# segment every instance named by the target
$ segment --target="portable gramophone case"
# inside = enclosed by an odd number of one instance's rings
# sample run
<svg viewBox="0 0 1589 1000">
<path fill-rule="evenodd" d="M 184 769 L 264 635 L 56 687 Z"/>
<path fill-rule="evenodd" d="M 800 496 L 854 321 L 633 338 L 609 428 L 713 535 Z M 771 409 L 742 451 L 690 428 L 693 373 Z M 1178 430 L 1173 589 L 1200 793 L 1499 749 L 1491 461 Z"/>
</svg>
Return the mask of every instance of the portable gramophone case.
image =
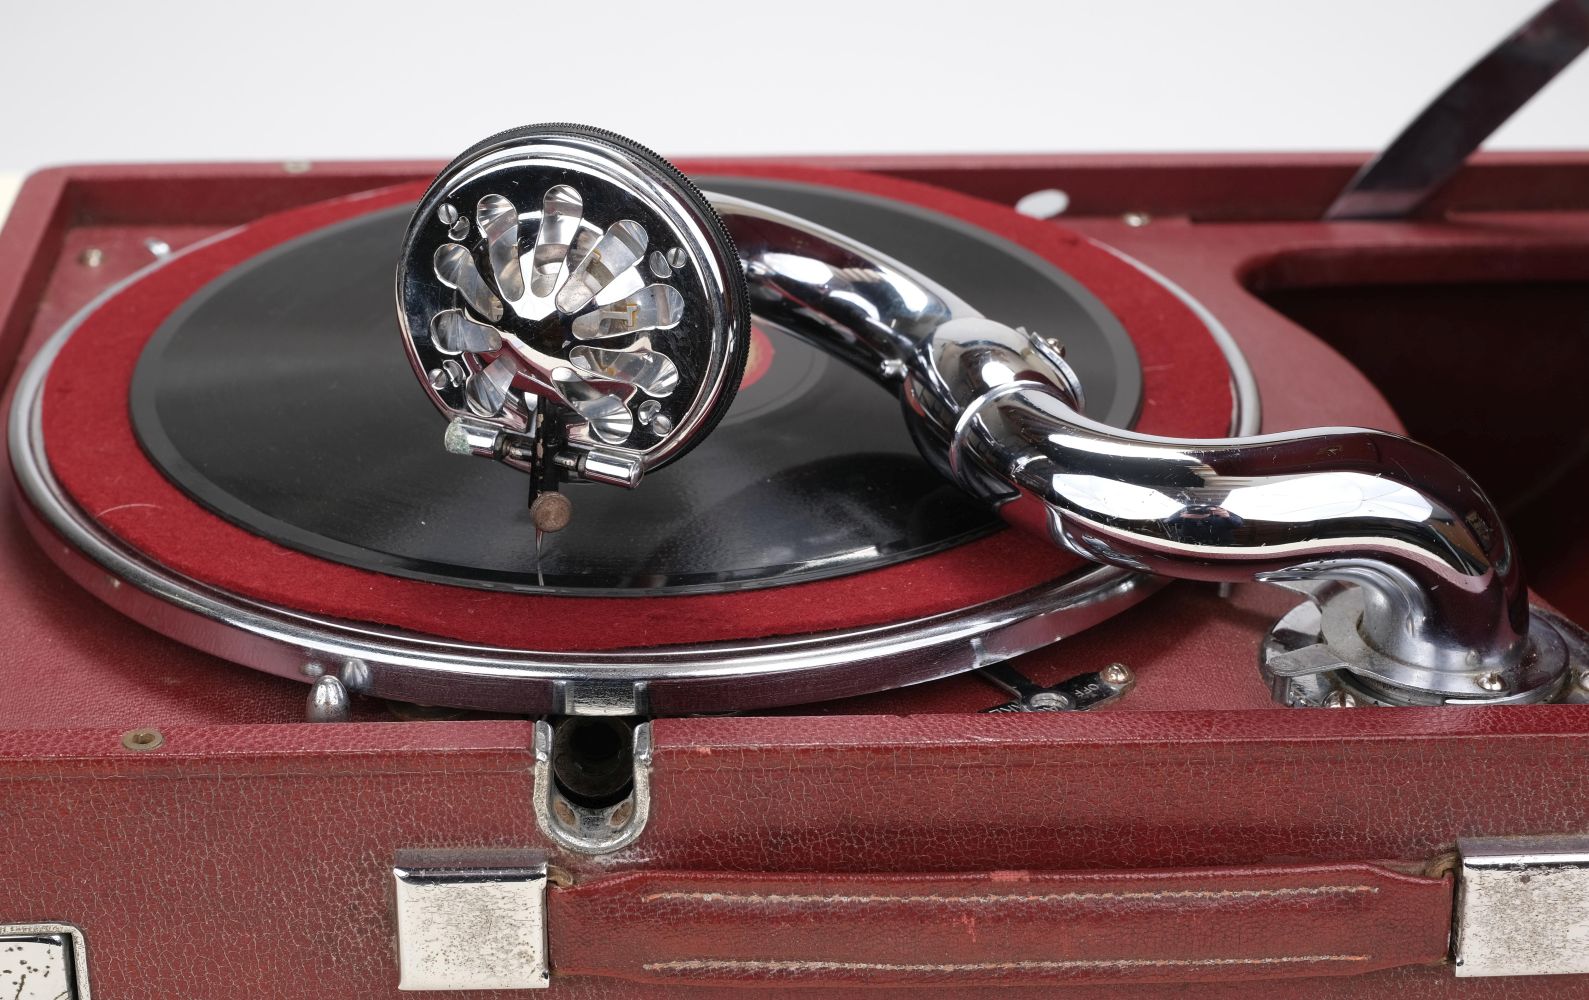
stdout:
<svg viewBox="0 0 1589 1000">
<path fill-rule="evenodd" d="M 1589 992 L 1589 708 L 1580 703 L 1589 537 L 1578 525 L 1589 476 L 1581 385 L 1589 368 L 1589 156 L 1480 156 L 1415 217 L 1320 221 L 1362 160 L 1349 156 L 972 157 L 680 163 L 685 177 L 606 133 L 556 127 L 483 144 L 436 176 L 437 163 L 91 166 L 36 173 L 0 234 L 0 350 L 9 378 L 11 484 L 0 505 L 0 983 L 20 997 L 387 997 L 406 990 L 606 997 L 977 995 L 997 986 L 1062 997 L 1567 997 Z"/>
</svg>

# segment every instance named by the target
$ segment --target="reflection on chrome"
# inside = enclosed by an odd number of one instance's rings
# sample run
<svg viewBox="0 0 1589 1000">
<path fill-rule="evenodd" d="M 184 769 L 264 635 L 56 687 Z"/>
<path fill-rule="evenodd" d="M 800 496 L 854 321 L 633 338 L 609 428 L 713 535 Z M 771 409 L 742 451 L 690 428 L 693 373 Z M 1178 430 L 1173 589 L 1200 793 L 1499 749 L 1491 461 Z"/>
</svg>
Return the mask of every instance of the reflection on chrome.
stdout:
<svg viewBox="0 0 1589 1000">
<path fill-rule="evenodd" d="M 1243 519 L 1303 522 L 1355 512 L 1391 520 L 1422 522 L 1434 513 L 1429 501 L 1414 489 L 1376 476 L 1353 472 L 1320 472 L 1309 477 L 1280 480 L 1259 485 L 1234 487 L 1226 494 L 1225 509 Z"/>
</svg>

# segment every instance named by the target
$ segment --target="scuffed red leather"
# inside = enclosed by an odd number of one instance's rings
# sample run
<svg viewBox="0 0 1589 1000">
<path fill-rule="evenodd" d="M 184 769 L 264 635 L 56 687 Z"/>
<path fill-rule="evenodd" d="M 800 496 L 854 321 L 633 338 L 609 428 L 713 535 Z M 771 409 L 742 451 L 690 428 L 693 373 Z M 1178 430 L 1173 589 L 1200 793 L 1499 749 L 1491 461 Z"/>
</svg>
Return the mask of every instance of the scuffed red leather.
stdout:
<svg viewBox="0 0 1589 1000">
<path fill-rule="evenodd" d="M 1397 966 L 1440 963 L 1445 958 L 1453 903 L 1450 880 L 1405 875 L 1372 864 L 1103 872 L 894 875 L 747 875 L 720 873 L 650 872 L 597 878 L 552 892 L 549 907 L 550 949 L 555 975 L 600 975 L 660 983 L 816 986 L 868 985 L 896 987 L 1230 981 L 1361 974 Z"/>
<path fill-rule="evenodd" d="M 1589 829 L 1589 706 L 1299 713 L 1274 707 L 1254 670 L 1258 637 L 1289 599 L 1278 589 L 1241 588 L 1233 602 L 1178 584 L 1128 614 L 1021 661 L 1044 684 L 1119 659 L 1137 669 L 1140 686 L 1120 705 L 1081 717 L 972 715 L 1004 697 L 973 676 L 800 711 L 806 718 L 700 718 L 656 722 L 652 821 L 636 845 L 599 861 L 554 852 L 553 862 L 587 881 L 624 871 L 855 872 L 1284 865 L 1378 858 L 1428 863 L 1461 836 L 1544 834 Z M 230 665 L 141 628 L 98 602 L 59 572 L 25 534 L 7 490 L 0 494 L 0 919 L 72 920 L 84 926 L 96 996 L 196 1000 L 414 997 L 397 991 L 387 885 L 391 853 L 403 847 L 542 846 L 527 801 L 533 763 L 528 723 L 496 721 L 302 726 L 303 685 Z M 856 163 L 1006 199 L 1057 183 L 1072 194 L 1073 227 L 1122 248 L 1174 278 L 1226 322 L 1263 382 L 1268 430 L 1321 422 L 1396 427 L 1386 403 L 1336 353 L 1284 321 L 1240 284 L 1240 264 L 1277 246 L 1313 241 L 1340 245 L 1344 231 L 1320 223 L 1186 226 L 1179 191 L 1200 198 L 1193 214 L 1217 214 L 1225 201 L 1313 220 L 1360 164 L 1354 157 L 988 159 Z M 309 174 L 284 174 L 277 165 L 74 167 L 30 182 L 0 239 L 0 339 L 8 365 L 24 331 L 34 346 L 88 298 L 148 259 L 143 238 L 156 234 L 177 247 L 270 210 L 432 175 L 439 165 L 317 165 Z M 1030 985 L 1016 1000 L 1583 1000 L 1589 976 L 1457 980 L 1448 965 L 1409 965 L 1383 971 L 1282 980 Z M 864 1000 L 887 988 L 872 985 L 795 988 L 788 982 L 701 985 L 559 973 L 550 1000 Z M 1498 192 L 1583 204 L 1586 157 L 1530 154 L 1471 174 Z M 944 983 L 888 993 L 917 1000 L 983 1000 L 985 986 Z M 168 742 L 146 755 L 120 749 L 121 729 L 158 724 Z M 1362 227 L 1367 241 L 1411 248 L 1404 229 Z M 1543 226 L 1544 215 L 1497 238 L 1521 246 Z M 38 256 L 51 272 L 41 293 L 35 270 L 8 266 Z M 1155 223 L 1130 230 L 1117 214 L 1141 208 Z M 360 717 L 389 718 L 381 704 L 358 699 Z M 76 264 L 87 246 L 104 252 L 102 268 Z M 527 993 L 477 993 L 478 1000 L 523 1000 Z"/>
<path fill-rule="evenodd" d="M 1363 857 L 1426 865 L 1460 836 L 1581 830 L 1589 789 L 1589 707 L 1538 711 L 1225 712 L 829 719 L 713 718 L 656 721 L 651 820 L 636 845 L 597 860 L 562 852 L 540 835 L 532 815 L 532 725 L 521 721 L 164 727 L 165 744 L 144 754 L 123 750 L 117 730 L 0 730 L 0 918 L 13 921 L 70 920 L 85 929 L 96 996 L 205 1000 L 265 996 L 278 1000 L 397 997 L 389 866 L 399 848 L 540 847 L 580 885 L 632 871 L 711 871 L 730 884 L 759 885 L 767 873 L 846 872 L 884 884 L 893 872 L 934 872 L 946 883 L 980 867 L 1095 871 L 1201 867 L 1254 870 L 1316 864 L 1353 868 Z M 1589 977 L 1457 980 L 1447 965 L 1416 965 L 1352 975 L 1219 982 L 1043 983 L 1020 994 L 1081 1000 L 1509 998 L 1584 997 Z M 652 982 L 564 970 L 558 908 L 553 919 L 553 997 L 629 1000 L 868 996 L 879 984 L 802 989 L 784 980 L 713 986 Z M 968 1000 L 986 995 L 984 986 L 944 982 L 909 992 L 913 1000 Z M 600 933 L 620 950 L 650 946 L 627 928 L 628 909 Z M 1396 935 L 1400 910 L 1363 923 L 1364 934 Z"/>
</svg>

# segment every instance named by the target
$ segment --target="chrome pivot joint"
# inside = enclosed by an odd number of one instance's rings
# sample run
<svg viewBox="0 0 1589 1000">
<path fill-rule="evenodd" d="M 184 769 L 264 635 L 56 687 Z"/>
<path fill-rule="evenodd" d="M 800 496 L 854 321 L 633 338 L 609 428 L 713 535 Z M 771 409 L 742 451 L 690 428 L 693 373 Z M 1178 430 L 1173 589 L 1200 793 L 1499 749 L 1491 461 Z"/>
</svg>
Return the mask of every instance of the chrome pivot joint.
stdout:
<svg viewBox="0 0 1589 1000">
<path fill-rule="evenodd" d="M 540 125 L 507 131 L 474 146 L 443 170 L 422 199 L 407 230 L 398 270 L 398 309 L 408 356 L 432 401 L 448 419 L 442 443 L 454 453 L 488 457 L 531 474 L 531 500 L 565 481 L 582 480 L 633 488 L 646 473 L 679 457 L 722 417 L 737 390 L 748 351 L 749 324 L 746 295 L 736 253 L 708 203 L 674 167 L 644 148 L 610 133 L 569 125 Z M 547 521 L 566 520 L 566 508 Z"/>
</svg>

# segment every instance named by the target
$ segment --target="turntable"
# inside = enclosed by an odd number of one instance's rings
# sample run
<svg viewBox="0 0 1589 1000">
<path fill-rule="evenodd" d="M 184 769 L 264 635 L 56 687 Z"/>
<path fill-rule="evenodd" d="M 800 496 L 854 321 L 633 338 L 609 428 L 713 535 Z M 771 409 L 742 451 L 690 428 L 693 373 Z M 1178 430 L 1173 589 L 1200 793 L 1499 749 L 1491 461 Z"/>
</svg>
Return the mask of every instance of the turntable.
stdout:
<svg viewBox="0 0 1589 1000">
<path fill-rule="evenodd" d="M 1482 156 L 1410 193 L 1348 157 L 893 158 L 679 163 L 601 130 L 554 123 L 494 135 L 448 164 L 79 167 L 34 175 L 0 238 L 0 350 L 12 362 L 1 722 L 0 952 L 62 995 L 391 995 L 395 990 L 527 989 L 606 997 L 901 988 L 950 997 L 1011 984 L 1072 996 L 1167 996 L 1201 982 L 1221 996 L 1476 995 L 1488 983 L 1531 996 L 1577 995 L 1589 970 L 1575 944 L 1589 912 L 1582 811 L 1589 743 L 1589 602 L 1576 503 L 1589 468 L 1575 392 L 1585 360 L 1589 163 L 1582 155 Z"/>
</svg>

